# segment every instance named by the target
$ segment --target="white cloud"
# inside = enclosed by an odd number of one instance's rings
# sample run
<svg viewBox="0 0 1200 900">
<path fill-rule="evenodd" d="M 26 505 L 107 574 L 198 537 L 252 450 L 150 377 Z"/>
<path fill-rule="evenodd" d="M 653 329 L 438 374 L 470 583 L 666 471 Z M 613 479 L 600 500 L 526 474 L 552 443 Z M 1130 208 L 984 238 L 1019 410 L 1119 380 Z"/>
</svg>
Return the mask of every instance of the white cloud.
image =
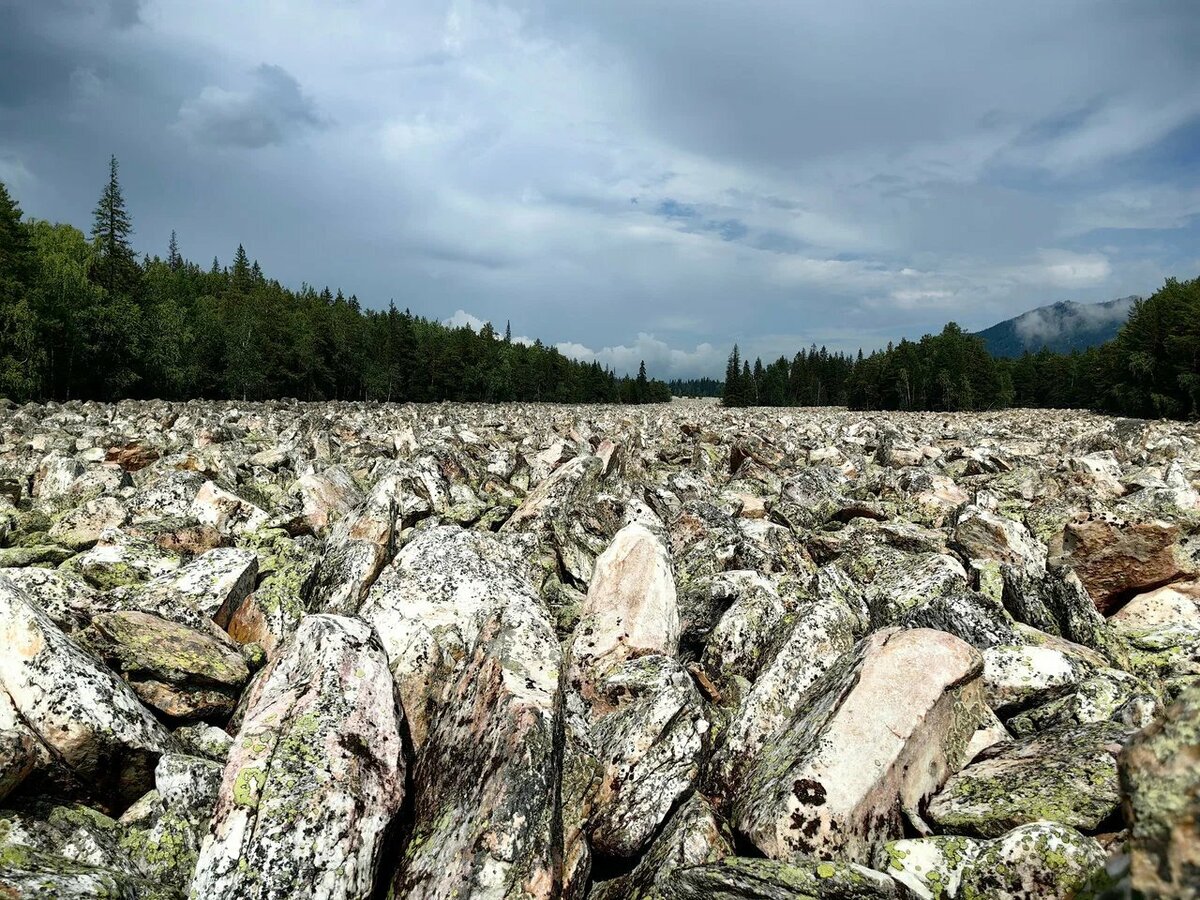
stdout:
<svg viewBox="0 0 1200 900">
<path fill-rule="evenodd" d="M 699 374 L 713 374 L 720 371 L 725 362 L 728 350 L 720 350 L 707 343 L 697 344 L 693 350 L 676 349 L 648 333 L 639 333 L 633 345 L 608 346 L 595 350 L 577 342 L 564 342 L 556 345 L 558 350 L 566 356 L 583 361 L 597 361 L 619 374 L 635 374 L 643 360 L 651 376 L 666 380 L 677 377 L 690 377 Z"/>
</svg>

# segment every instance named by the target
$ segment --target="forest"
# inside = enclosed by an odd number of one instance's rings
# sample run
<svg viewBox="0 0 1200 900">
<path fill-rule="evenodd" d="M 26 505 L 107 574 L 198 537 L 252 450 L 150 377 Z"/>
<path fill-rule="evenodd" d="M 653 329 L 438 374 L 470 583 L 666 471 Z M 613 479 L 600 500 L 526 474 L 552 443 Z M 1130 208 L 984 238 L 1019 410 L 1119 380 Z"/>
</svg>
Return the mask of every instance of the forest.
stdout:
<svg viewBox="0 0 1200 900">
<path fill-rule="evenodd" d="M 1187 281 L 1168 279 L 1158 292 L 1136 303 L 1125 325 L 1112 341 L 1090 349 L 1061 355 L 1044 349 L 1015 359 L 995 359 L 986 352 L 983 341 L 950 322 L 938 335 L 926 335 L 918 341 L 903 340 L 864 357 L 861 350 L 855 358 L 812 348 L 789 361 L 785 356 L 767 365 L 742 359 L 736 344 L 729 357 L 722 397 L 726 406 L 848 406 L 855 409 L 946 411 L 992 410 L 1010 407 L 1091 409 L 1109 414 L 1140 417 L 1191 419 L 1200 418 L 1200 278 Z"/>
<path fill-rule="evenodd" d="M 227 267 L 215 259 L 205 268 L 184 258 L 173 233 L 165 257 L 137 256 L 130 242 L 134 226 L 122 194 L 115 157 L 88 236 L 74 226 L 24 218 L 17 202 L 0 182 L 0 396 L 14 401 L 143 398 L 268 399 L 410 401 L 528 401 L 649 403 L 670 400 L 668 384 L 647 377 L 644 362 L 636 377 L 620 376 L 596 363 L 575 361 L 536 340 L 531 346 L 512 339 L 509 329 L 451 327 L 390 306 L 385 310 L 363 309 L 355 296 L 305 285 L 294 291 L 269 278 L 240 245 Z"/>
</svg>

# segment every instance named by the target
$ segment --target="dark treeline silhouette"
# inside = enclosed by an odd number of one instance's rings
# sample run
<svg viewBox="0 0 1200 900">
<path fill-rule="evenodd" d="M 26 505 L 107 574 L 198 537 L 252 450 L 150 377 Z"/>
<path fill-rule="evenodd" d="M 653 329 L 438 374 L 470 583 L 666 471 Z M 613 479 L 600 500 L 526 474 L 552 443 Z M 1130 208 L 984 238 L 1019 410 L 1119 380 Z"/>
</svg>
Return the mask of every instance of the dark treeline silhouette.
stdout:
<svg viewBox="0 0 1200 900">
<path fill-rule="evenodd" d="M 768 405 L 775 406 L 812 406 L 847 405 L 848 380 L 854 369 L 854 362 L 850 357 L 840 353 L 831 354 L 823 347 L 818 350 L 814 344 L 807 353 L 799 351 L 790 362 L 783 356 L 764 367 L 760 358 L 753 365 L 741 359 L 739 349 L 735 344 L 727 365 L 723 398 L 726 406 Z"/>
<path fill-rule="evenodd" d="M 736 344 L 729 358 L 723 395 L 725 405 L 845 405 L 855 409 L 963 411 L 1016 407 L 1092 409 L 1111 414 L 1143 417 L 1200 418 L 1200 279 L 1182 282 L 1170 278 L 1156 294 L 1135 303 L 1128 320 L 1113 341 L 1087 350 L 1063 354 L 1044 349 L 1015 359 L 994 358 L 987 353 L 983 341 L 950 322 L 939 335 L 926 335 L 918 341 L 905 340 L 864 357 L 861 350 L 856 359 L 813 349 L 789 362 L 783 357 L 767 366 L 742 360 Z"/>
<path fill-rule="evenodd" d="M 402 401 L 523 401 L 643 403 L 669 400 L 671 391 L 664 382 L 647 378 L 644 362 L 637 377 L 620 377 L 599 364 L 574 361 L 538 341 L 526 346 L 491 328 L 452 327 L 396 309 L 364 310 L 355 296 L 304 285 L 296 292 L 267 277 L 240 245 L 228 268 L 215 259 L 207 269 L 184 259 L 173 232 L 165 257 L 137 257 L 131 243 L 132 223 L 122 195 L 115 157 L 95 214 L 90 238 L 70 225 L 23 219 L 19 206 L 0 182 L 0 396 L 15 400 L 153 398 L 267 399 L 272 398 Z"/>
<path fill-rule="evenodd" d="M 719 380 L 705 377 L 704 378 L 682 379 L 673 379 L 667 382 L 672 395 L 680 397 L 695 398 L 721 398 L 725 384 Z"/>
</svg>

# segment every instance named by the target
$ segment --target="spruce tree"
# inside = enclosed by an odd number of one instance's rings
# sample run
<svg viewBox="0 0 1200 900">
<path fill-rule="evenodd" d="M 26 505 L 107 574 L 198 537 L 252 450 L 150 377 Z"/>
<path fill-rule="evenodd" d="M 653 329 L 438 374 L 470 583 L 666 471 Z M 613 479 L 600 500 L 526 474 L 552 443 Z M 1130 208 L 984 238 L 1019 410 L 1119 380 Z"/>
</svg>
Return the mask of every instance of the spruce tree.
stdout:
<svg viewBox="0 0 1200 900">
<path fill-rule="evenodd" d="M 183 259 L 179 251 L 177 237 L 175 230 L 172 230 L 168 248 L 168 257 L 167 261 L 169 266 L 173 271 L 177 271 L 182 268 L 183 263 Z"/>
<path fill-rule="evenodd" d="M 5 185 L 0 181 L 0 395 L 23 400 L 32 397 L 37 391 L 38 378 L 43 352 L 38 336 L 38 323 L 36 313 L 30 301 L 35 277 L 36 259 L 23 223 L 20 207 L 9 194 Z"/>
<path fill-rule="evenodd" d="M 111 156 L 109 179 L 95 208 L 92 235 L 97 251 L 97 258 L 93 268 L 92 279 L 111 295 L 129 296 L 135 292 L 140 270 L 130 240 L 133 229 L 119 182 L 117 158 Z"/>
<path fill-rule="evenodd" d="M 741 382 L 741 367 L 739 347 L 735 344 L 728 360 L 725 378 L 723 397 L 723 402 L 725 406 L 733 407 L 745 405 Z"/>
</svg>

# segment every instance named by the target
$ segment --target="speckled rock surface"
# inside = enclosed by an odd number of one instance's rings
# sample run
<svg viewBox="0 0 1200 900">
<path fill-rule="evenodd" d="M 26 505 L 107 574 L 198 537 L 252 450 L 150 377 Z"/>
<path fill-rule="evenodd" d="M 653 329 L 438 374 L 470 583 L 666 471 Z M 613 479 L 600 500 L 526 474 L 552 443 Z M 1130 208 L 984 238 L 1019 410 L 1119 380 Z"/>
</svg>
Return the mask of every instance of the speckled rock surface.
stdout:
<svg viewBox="0 0 1200 900">
<path fill-rule="evenodd" d="M 0 580 L 0 755 L 0 821 L 25 821 L 0 857 L 0 895 L 154 898 L 411 898 L 926 897 L 942 900 L 1090 896 L 1111 873 L 1177 893 L 1192 873 L 1190 752 L 1164 752 L 1187 743 L 1200 650 L 1200 438 L 1194 426 L 1045 410 L 922 414 L 786 409 L 729 410 L 696 401 L 647 406 L 147 402 L 0 405 Z"/>
<path fill-rule="evenodd" d="M 208 834 L 200 850 L 191 890 L 196 897 L 237 896 L 246 900 L 289 897 L 364 898 L 374 883 L 384 832 L 404 798 L 404 763 L 401 739 L 402 715 L 382 647 L 372 629 L 361 621 L 325 615 L 305 617 L 291 643 L 251 687 L 246 716 L 230 753 Z"/>
</svg>

